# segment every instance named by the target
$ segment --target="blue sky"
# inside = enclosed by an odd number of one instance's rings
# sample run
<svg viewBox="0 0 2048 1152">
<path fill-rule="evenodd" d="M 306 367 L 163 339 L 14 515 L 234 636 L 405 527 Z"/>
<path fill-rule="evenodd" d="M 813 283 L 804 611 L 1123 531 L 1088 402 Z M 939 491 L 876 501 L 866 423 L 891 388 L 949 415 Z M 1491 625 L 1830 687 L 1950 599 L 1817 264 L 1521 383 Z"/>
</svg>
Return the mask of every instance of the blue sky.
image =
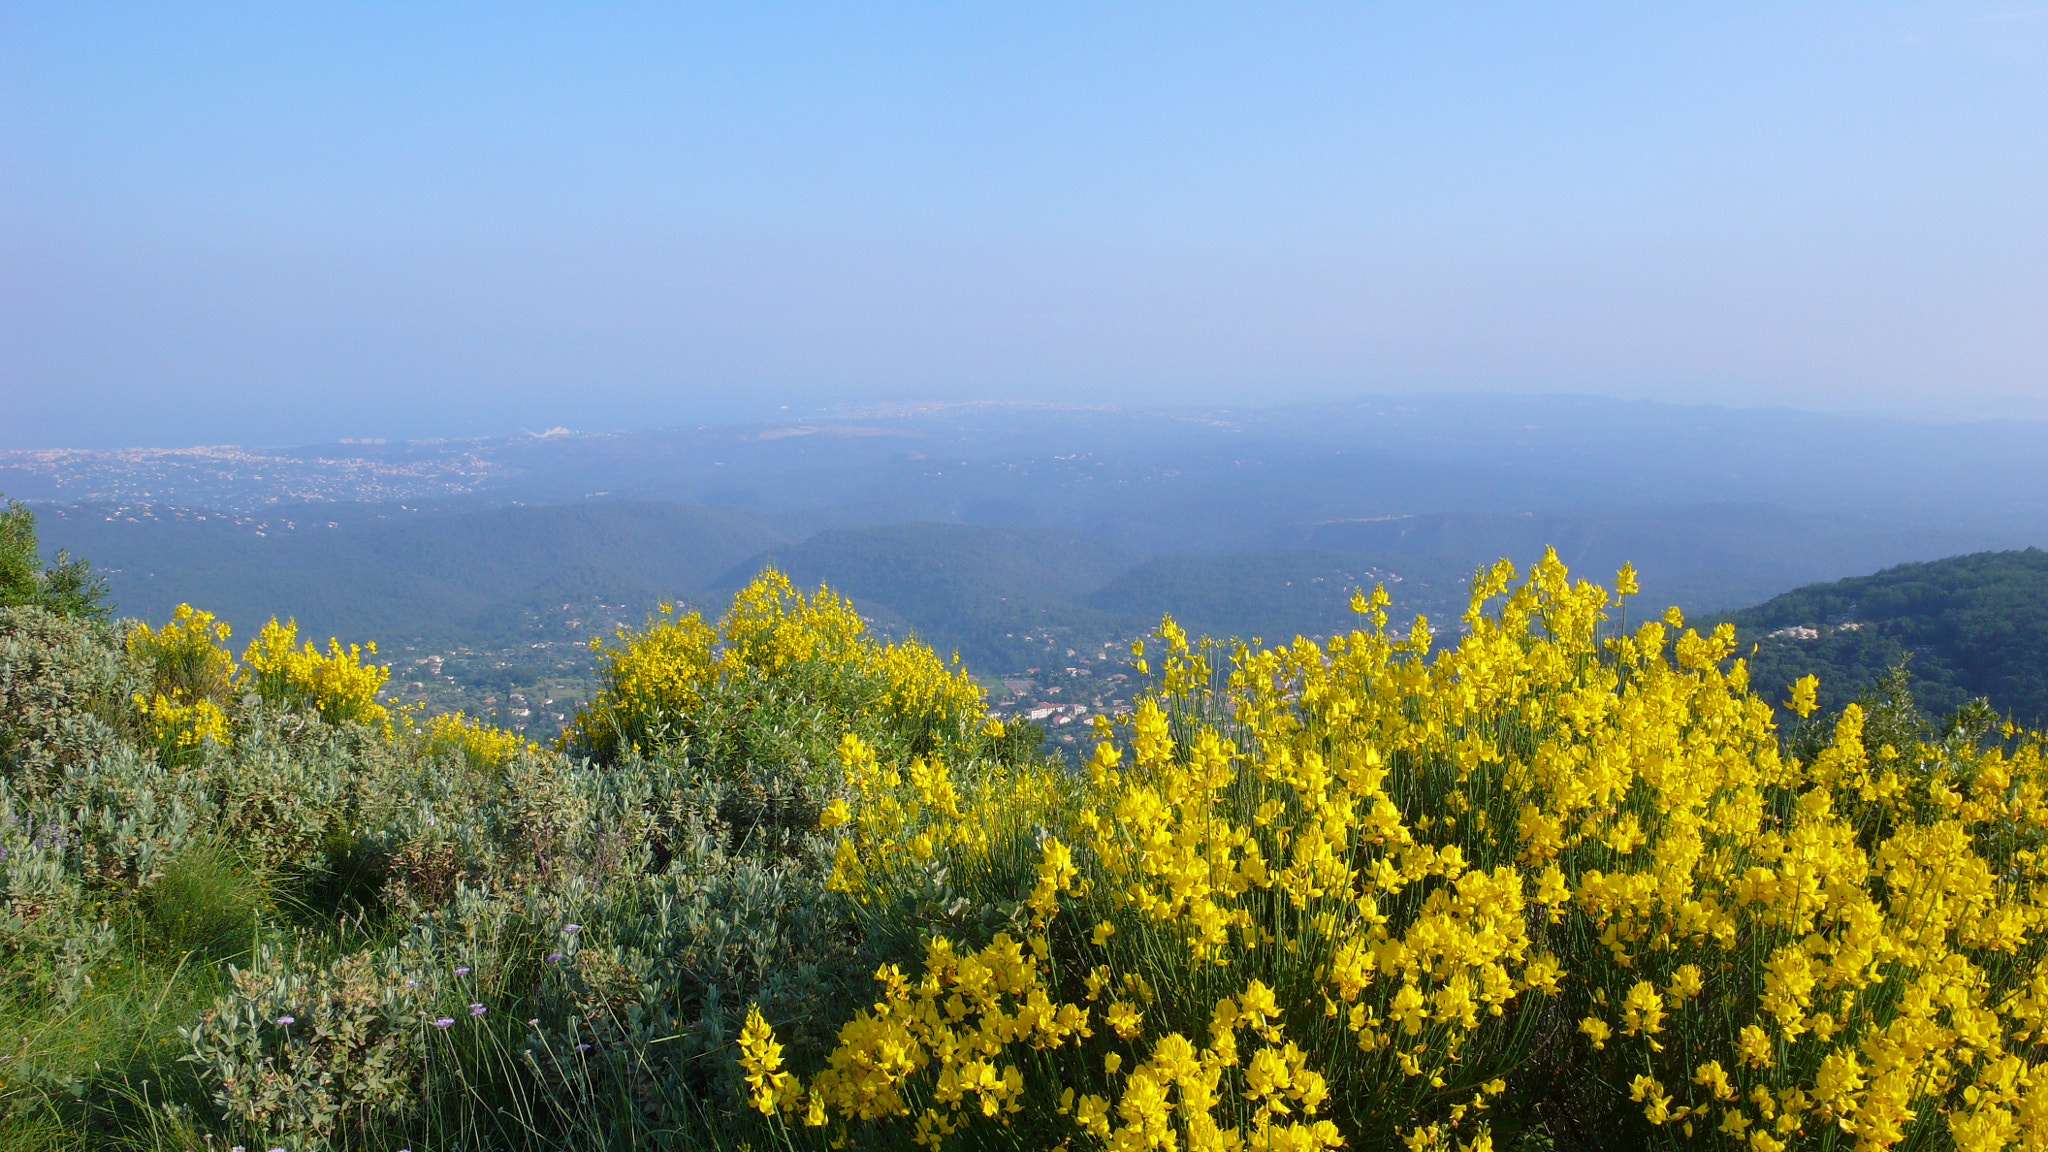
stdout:
<svg viewBox="0 0 2048 1152">
<path fill-rule="evenodd" d="M 281 441 L 667 424 L 890 400 L 998 397 L 1092 403 L 1266 403 L 1388 391 L 1531 390 L 1838 409 L 2048 416 L 2048 4 L 1510 5 L 118 5 L 14 3 L 0 20 L 0 447 Z"/>
</svg>

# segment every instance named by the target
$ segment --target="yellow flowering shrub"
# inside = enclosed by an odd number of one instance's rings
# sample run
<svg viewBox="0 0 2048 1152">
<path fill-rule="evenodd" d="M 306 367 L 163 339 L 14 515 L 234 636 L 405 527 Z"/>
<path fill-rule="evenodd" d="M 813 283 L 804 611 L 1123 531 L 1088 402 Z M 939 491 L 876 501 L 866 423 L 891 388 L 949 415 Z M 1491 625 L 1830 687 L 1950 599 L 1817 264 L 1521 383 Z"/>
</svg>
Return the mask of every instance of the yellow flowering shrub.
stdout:
<svg viewBox="0 0 2048 1152">
<path fill-rule="evenodd" d="M 617 647 L 608 647 L 595 637 L 590 644 L 596 656 L 600 691 L 572 720 L 562 736 L 563 747 L 586 747 L 601 759 L 614 759 L 628 749 L 659 746 L 701 702 L 705 691 L 715 679 L 717 633 L 694 612 L 682 612 L 673 604 L 662 604 L 657 615 L 639 630 L 619 629 Z"/>
<path fill-rule="evenodd" d="M 524 752 L 539 751 L 539 745 L 507 730 L 473 721 L 460 712 L 435 715 L 418 727 L 422 748 L 429 756 L 455 756 L 466 762 L 470 767 L 482 770 L 496 768 Z"/>
<path fill-rule="evenodd" d="M 1115 1148 L 1491 1147 L 1494 1107 L 1545 1077 L 1599 1078 L 1636 1129 L 1616 1141 L 1750 1148 L 2048 1148 L 2048 755 L 2039 736 L 1871 753 L 1852 706 L 1823 750 L 1805 761 L 1782 754 L 1770 703 L 1754 696 L 1727 627 L 1700 636 L 1674 610 L 1623 635 L 1606 623 L 1614 596 L 1569 574 L 1551 553 L 1523 578 L 1504 562 L 1478 576 L 1457 643 L 1439 648 L 1428 621 L 1389 634 L 1382 591 L 1354 600 L 1368 626 L 1341 637 L 1222 654 L 1163 624 L 1157 688 L 1120 727 L 1103 723 L 1083 780 L 997 775 L 963 783 L 931 756 L 889 762 L 855 737 L 841 744 L 847 798 L 820 821 L 841 838 L 832 884 L 872 909 L 905 899 L 938 868 L 958 887 L 1011 888 L 1017 927 L 978 942 L 932 931 L 915 972 L 884 964 L 875 998 L 807 1077 L 764 1061 L 761 1031 L 741 1057 L 759 1107 L 797 1130 L 889 1121 L 933 1148 L 957 1133 L 1009 1127 L 1035 1141 Z M 1812 710 L 1813 685 L 1799 684 L 1790 705 Z"/>
<path fill-rule="evenodd" d="M 299 646 L 295 619 L 280 625 L 274 616 L 241 655 L 245 667 L 236 684 L 271 704 L 316 710 L 327 723 L 355 722 L 388 725 L 388 711 L 376 699 L 389 674 L 388 667 L 363 662 L 364 655 L 375 655 L 376 644 L 342 646 L 337 639 L 331 639 L 324 654 L 309 641 Z"/>
<path fill-rule="evenodd" d="M 375 654 L 375 644 L 343 646 L 333 639 L 324 654 L 309 642 L 299 647 L 295 620 L 280 625 L 273 616 L 244 651 L 239 666 L 226 643 L 232 634 L 228 623 L 181 603 L 161 629 L 136 621 L 124 637 L 125 651 L 149 671 L 153 689 L 133 700 L 160 749 L 171 755 L 209 740 L 231 744 L 234 728 L 227 709 L 238 697 L 252 693 L 265 702 L 294 709 L 313 708 L 330 724 L 350 721 L 384 725 L 388 734 L 390 713 L 376 699 L 388 676 L 388 668 L 364 662 L 363 656 Z"/>
<path fill-rule="evenodd" d="M 769 567 L 740 591 L 714 627 L 696 613 L 667 603 L 640 629 L 619 629 L 612 645 L 593 639 L 600 691 L 572 721 L 560 743 L 606 760 L 707 734 L 718 713 L 712 702 L 758 711 L 763 696 L 799 697 L 820 703 L 846 728 L 862 728 L 871 740 L 890 735 L 910 753 L 937 752 L 970 738 L 981 718 L 982 694 L 970 677 L 915 640 L 885 644 L 869 633 L 850 602 L 823 587 L 806 597 L 779 571 Z"/>
<path fill-rule="evenodd" d="M 158 747 L 168 753 L 196 747 L 209 739 L 226 745 L 231 739 L 231 727 L 221 705 L 232 691 L 237 668 L 225 644 L 232 632 L 227 624 L 187 604 L 179 604 L 170 620 L 158 630 L 138 621 L 131 625 L 124 641 L 125 650 L 148 670 L 152 690 L 133 699 Z"/>
<path fill-rule="evenodd" d="M 151 696 L 136 696 L 134 702 L 141 713 L 146 727 L 161 749 L 180 750 L 195 748 L 210 740 L 224 745 L 232 741 L 232 727 L 224 710 L 211 700 L 202 699 L 181 703 L 160 693 Z"/>
<path fill-rule="evenodd" d="M 147 666 L 158 694 L 189 699 L 221 699 L 230 691 L 237 669 L 226 643 L 231 634 L 230 626 L 207 612 L 193 609 L 189 604 L 178 604 L 171 619 L 158 630 L 138 621 L 131 625 L 123 643 L 127 652 Z"/>
</svg>

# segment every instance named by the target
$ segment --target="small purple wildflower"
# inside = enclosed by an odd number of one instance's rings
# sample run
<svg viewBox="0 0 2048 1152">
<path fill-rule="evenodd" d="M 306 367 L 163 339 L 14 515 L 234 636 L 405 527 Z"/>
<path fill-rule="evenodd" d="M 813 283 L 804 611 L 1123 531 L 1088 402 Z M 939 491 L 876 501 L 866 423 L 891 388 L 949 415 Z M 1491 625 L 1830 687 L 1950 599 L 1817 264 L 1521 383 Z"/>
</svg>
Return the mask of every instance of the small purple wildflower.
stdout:
<svg viewBox="0 0 2048 1152">
<path fill-rule="evenodd" d="M 436 1028 L 444 1029 L 452 1025 L 454 1022 L 453 1018 L 442 1017 L 434 1021 L 433 1024 Z"/>
<path fill-rule="evenodd" d="M 591 1045 L 587 1043 L 579 1043 L 576 1047 L 576 1051 L 583 1052 L 590 1050 Z"/>
<path fill-rule="evenodd" d="M 289 1026 L 295 1023 L 295 1017 L 288 1015 L 283 1015 L 276 1019 L 277 1026 Z"/>
<path fill-rule="evenodd" d="M 558 962 L 564 958 L 564 954 L 558 951 L 550 953 L 545 959 L 550 964 Z"/>
<path fill-rule="evenodd" d="M 574 934 L 580 930 L 580 925 L 573 923 L 565 925 L 562 930 L 566 934 Z"/>
<path fill-rule="evenodd" d="M 459 966 L 454 971 L 454 975 L 461 976 L 466 975 L 470 973 L 471 969 L 466 966 Z"/>
<path fill-rule="evenodd" d="M 469 1007 L 469 1015 L 473 1018 L 484 1016 L 487 1010 L 484 1005 L 477 1003 L 472 1003 Z"/>
<path fill-rule="evenodd" d="M 539 1023 L 538 1017 L 533 1019 L 530 1019 L 526 1022 L 529 1027 L 538 1027 Z"/>
</svg>

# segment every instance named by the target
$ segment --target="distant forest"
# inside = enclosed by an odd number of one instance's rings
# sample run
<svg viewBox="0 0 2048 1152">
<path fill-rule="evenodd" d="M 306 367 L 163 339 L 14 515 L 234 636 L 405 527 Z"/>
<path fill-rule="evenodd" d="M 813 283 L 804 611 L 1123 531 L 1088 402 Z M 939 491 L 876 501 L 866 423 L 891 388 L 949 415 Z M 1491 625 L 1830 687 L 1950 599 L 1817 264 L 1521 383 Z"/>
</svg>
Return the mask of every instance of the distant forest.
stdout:
<svg viewBox="0 0 2048 1152">
<path fill-rule="evenodd" d="M 1751 608 L 1701 622 L 1731 621 L 1743 646 L 1756 645 L 1751 674 L 1759 689 L 1782 699 L 1785 686 L 1807 672 L 1819 676 L 1821 705 L 1831 711 L 1871 690 L 1882 674 L 1905 660 L 1916 702 L 1928 713 L 1939 717 L 1978 697 L 2025 727 L 2048 722 L 2048 551 L 2030 548 L 2016 551 L 1983 552 L 1888 568 L 1875 574 L 1798 588 Z"/>
</svg>

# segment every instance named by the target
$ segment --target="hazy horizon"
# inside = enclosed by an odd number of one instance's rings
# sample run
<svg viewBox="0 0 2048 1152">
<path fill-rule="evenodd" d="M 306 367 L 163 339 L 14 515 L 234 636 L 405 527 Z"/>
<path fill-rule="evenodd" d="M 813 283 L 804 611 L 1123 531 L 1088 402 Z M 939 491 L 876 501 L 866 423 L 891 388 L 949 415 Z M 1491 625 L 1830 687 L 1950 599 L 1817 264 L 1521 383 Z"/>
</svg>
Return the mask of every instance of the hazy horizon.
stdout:
<svg viewBox="0 0 2048 1152">
<path fill-rule="evenodd" d="M 509 434 L 523 427 L 640 428 L 758 419 L 830 406 L 978 398 L 1143 406 L 1322 402 L 1363 394 L 1542 393 L 1943 418 L 2048 416 L 2048 45 L 2048 8 L 1990 4 L 1543 8 L 1130 6 L 1111 9 L 802 5 L 769 10 L 631 5 L 557 12 L 496 6 L 359 6 L 343 12 L 16 4 L 0 22 L 0 448 L 292 443 Z"/>
<path fill-rule="evenodd" d="M 970 410 L 1007 409 L 1022 413 L 1114 413 L 1186 416 L 1207 413 L 1276 413 L 1379 404 L 1538 401 L 1605 403 L 1673 412 L 1699 411 L 1848 419 L 1923 426 L 2048 424 L 2048 414 L 2036 415 L 2031 409 L 2006 413 L 1809 407 L 1787 404 L 1750 404 L 1623 397 L 1586 392 L 1456 391 L 1369 393 L 1267 403 L 1081 403 L 990 397 L 872 401 L 808 407 L 762 403 L 750 411 L 736 405 L 728 411 L 699 413 L 699 418 L 611 425 L 543 425 L 537 422 L 418 436 L 335 435 L 299 439 L 17 444 L 0 442 L 0 453 L 238 450 L 258 452 L 328 446 L 434 444 L 557 436 L 626 436 L 704 430 L 786 426 L 927 415 Z"/>
</svg>

